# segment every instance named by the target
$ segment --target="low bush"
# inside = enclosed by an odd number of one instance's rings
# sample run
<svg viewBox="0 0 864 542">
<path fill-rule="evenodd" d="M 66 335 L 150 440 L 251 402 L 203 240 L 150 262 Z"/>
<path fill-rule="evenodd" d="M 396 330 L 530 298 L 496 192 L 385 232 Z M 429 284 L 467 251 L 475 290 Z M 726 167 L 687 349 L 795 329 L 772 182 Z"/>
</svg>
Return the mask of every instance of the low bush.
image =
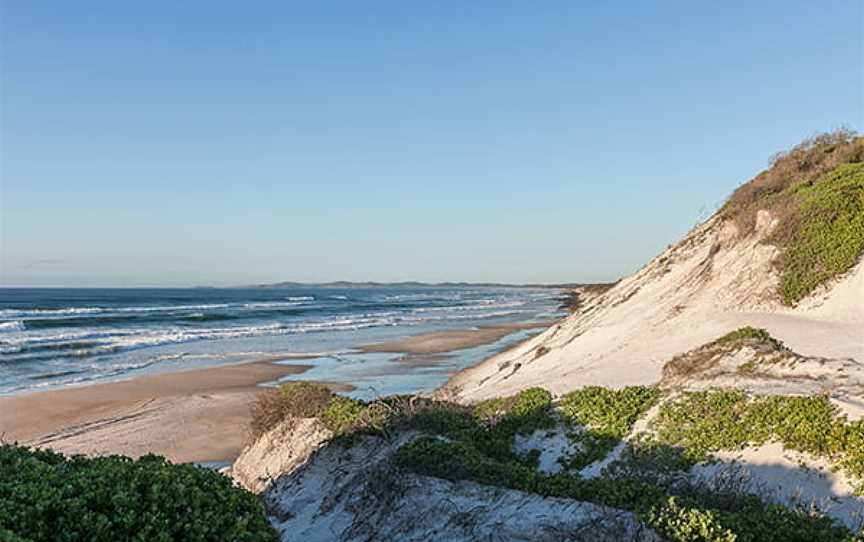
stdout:
<svg viewBox="0 0 864 542">
<path fill-rule="evenodd" d="M 265 516 L 263 508 L 255 496 L 235 486 L 229 478 L 213 471 L 192 465 L 176 465 L 156 456 L 145 456 L 138 460 L 117 456 L 93 458 L 67 457 L 49 451 L 38 451 L 12 445 L 1 445 L 0 450 L 0 540 L 20 541 L 113 542 L 120 540 L 158 542 L 181 540 L 200 541 L 272 542 L 278 539 Z"/>
<path fill-rule="evenodd" d="M 715 390 L 684 393 L 664 404 L 651 425 L 658 443 L 682 448 L 685 457 L 693 462 L 707 460 L 714 451 L 742 449 L 747 446 L 757 446 L 769 441 L 780 442 L 787 448 L 832 460 L 858 482 L 859 494 L 864 491 L 864 421 L 848 422 L 826 395 L 806 396 L 750 396 L 739 390 Z"/>
<path fill-rule="evenodd" d="M 616 390 L 594 386 L 591 386 L 566 394 L 558 404 L 560 415 L 566 422 L 580 426 L 580 430 L 572 435 L 580 443 L 580 451 L 566 460 L 566 467 L 573 469 L 580 469 L 595 461 L 602 459 L 627 435 L 636 421 L 658 401 L 660 393 L 655 387 L 634 386 Z"/>
<path fill-rule="evenodd" d="M 662 504 L 652 509 L 647 516 L 648 523 L 654 527 L 657 532 L 672 540 L 687 542 L 736 542 L 739 538 L 732 531 L 721 526 L 715 513 L 710 511 L 690 508 L 681 506 L 675 497 L 670 497 Z"/>
<path fill-rule="evenodd" d="M 634 479 L 602 477 L 587 479 L 564 473 L 547 475 L 517 462 L 499 461 L 484 454 L 467 442 L 448 441 L 425 436 L 398 449 L 394 459 L 396 466 L 416 473 L 455 481 L 466 480 L 553 497 L 567 498 L 631 511 L 669 540 L 681 542 L 697 541 L 712 542 L 811 542 L 816 540 L 827 542 L 846 542 L 852 539 L 849 530 L 830 519 L 813 517 L 779 506 L 763 504 L 758 498 L 746 494 L 715 503 L 710 493 L 701 494 L 692 492 L 677 498 L 659 486 Z M 725 508 L 716 507 L 725 502 Z"/>
<path fill-rule="evenodd" d="M 768 331 L 762 328 L 756 328 L 749 326 L 745 326 L 729 333 L 716 340 L 713 344 L 720 345 L 735 345 L 733 346 L 743 345 L 750 341 L 769 341 L 773 340 Z"/>
<path fill-rule="evenodd" d="M 812 183 L 821 176 L 843 164 L 864 162 L 864 138 L 859 137 L 853 131 L 842 129 L 829 133 L 823 133 L 802 142 L 788 151 L 775 155 L 772 159 L 769 168 L 735 190 L 721 211 L 722 215 L 735 221 L 745 235 L 755 227 L 757 211 L 767 206 L 782 207 L 782 201 L 777 201 L 778 197 L 792 187 Z"/>
<path fill-rule="evenodd" d="M 633 424 L 649 409 L 656 403 L 661 393 L 656 388 L 643 386 L 632 386 L 617 390 L 594 386 L 590 386 L 564 395 L 559 404 L 559 410 L 565 419 L 589 428 L 602 434 L 621 439 L 629 432 Z"/>
<path fill-rule="evenodd" d="M 748 407 L 748 397 L 744 392 L 736 390 L 688 392 L 663 404 L 657 416 L 651 423 L 658 441 L 663 444 L 678 446 L 684 450 L 684 455 L 688 460 L 696 462 L 708 459 L 711 452 L 722 450 L 734 450 L 742 448 L 749 442 L 763 442 L 766 436 L 753 434 L 744 422 Z"/>
</svg>

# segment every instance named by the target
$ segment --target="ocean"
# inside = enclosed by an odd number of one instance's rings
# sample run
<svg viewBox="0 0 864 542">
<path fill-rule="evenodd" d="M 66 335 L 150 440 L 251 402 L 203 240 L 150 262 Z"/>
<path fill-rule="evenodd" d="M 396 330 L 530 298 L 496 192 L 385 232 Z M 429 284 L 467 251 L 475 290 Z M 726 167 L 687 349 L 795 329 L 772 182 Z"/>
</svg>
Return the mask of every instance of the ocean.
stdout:
<svg viewBox="0 0 864 542">
<path fill-rule="evenodd" d="M 424 287 L 408 288 L 367 287 L 361 288 L 323 288 L 59 289 L 0 289 L 0 395 L 130 377 L 135 375 L 178 370 L 273 357 L 314 366 L 310 371 L 290 378 L 340 381 L 358 386 L 353 395 L 359 397 L 420 391 L 440 385 L 455 371 L 478 362 L 496 350 L 523 339 L 529 332 L 516 332 L 495 343 L 458 351 L 433 363 L 405 364 L 399 354 L 361 353 L 354 347 L 421 333 L 517 321 L 547 321 L 558 317 L 560 291 L 552 289 L 480 287 Z M 308 359 L 295 359 L 306 353 Z"/>
</svg>

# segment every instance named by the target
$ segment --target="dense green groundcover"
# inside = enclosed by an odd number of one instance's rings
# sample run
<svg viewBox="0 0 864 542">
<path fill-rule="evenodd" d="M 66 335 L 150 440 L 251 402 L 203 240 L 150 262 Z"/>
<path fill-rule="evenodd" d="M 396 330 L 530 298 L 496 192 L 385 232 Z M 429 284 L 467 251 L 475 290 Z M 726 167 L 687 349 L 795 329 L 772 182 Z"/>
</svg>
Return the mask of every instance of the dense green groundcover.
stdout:
<svg viewBox="0 0 864 542">
<path fill-rule="evenodd" d="M 652 423 L 658 443 L 679 448 L 684 458 L 694 463 L 711 458 L 709 453 L 721 450 L 737 450 L 749 446 L 757 446 L 770 441 L 783 443 L 784 447 L 831 460 L 857 483 L 858 494 L 864 494 L 864 420 L 848 421 L 826 395 L 807 396 L 750 396 L 739 390 L 711 390 L 696 392 L 687 392 L 663 404 L 657 417 Z"/>
<path fill-rule="evenodd" d="M 754 495 L 734 491 L 721 495 L 708 488 L 666 485 L 635 476 L 623 469 L 619 472 L 585 480 L 573 471 L 547 475 L 537 470 L 535 461 L 512 452 L 514 435 L 560 423 L 585 423 L 592 438 L 623 438 L 638 418 L 659 399 L 659 391 L 648 387 L 634 387 L 617 390 L 589 387 L 566 395 L 560 402 L 561 414 L 552 410 L 548 392 L 534 388 L 509 398 L 491 400 L 477 405 L 474 411 L 456 411 L 445 405 L 438 410 L 429 405 L 423 415 L 428 420 L 437 416 L 438 424 L 412 423 L 414 427 L 432 434 L 405 445 L 396 453 L 395 464 L 410 471 L 451 480 L 467 480 L 550 496 L 569 498 L 632 511 L 669 540 L 681 542 L 797 542 L 828 541 L 845 542 L 859 540 L 847 528 L 826 517 L 816 517 L 777 505 L 767 504 Z M 778 422 L 774 430 L 784 434 L 784 440 L 809 451 L 817 451 L 816 439 L 795 433 L 793 424 L 800 420 L 796 413 L 806 416 L 813 409 L 818 412 L 822 402 L 798 404 L 795 398 L 781 398 L 776 405 L 764 404 L 765 408 L 779 408 L 778 417 L 789 416 L 789 423 Z M 664 457 L 676 460 L 672 468 L 688 468 L 691 464 L 685 450 L 654 442 L 650 460 L 655 463 Z"/>
<path fill-rule="evenodd" d="M 800 185 L 789 189 L 799 203 L 785 220 L 791 226 L 780 225 L 775 237 L 783 252 L 781 259 L 780 293 L 786 303 L 791 304 L 802 299 L 827 280 L 846 271 L 856 264 L 864 250 L 864 163 L 842 165 L 811 184 Z"/>
<path fill-rule="evenodd" d="M 596 461 L 603 459 L 628 433 L 635 422 L 656 403 L 660 395 L 659 390 L 653 387 L 635 386 L 614 390 L 597 386 L 589 386 L 564 395 L 557 406 L 563 422 L 581 427 L 579 432 L 573 434 L 572 439 L 579 442 L 580 452 L 567 459 L 566 466 L 571 469 L 580 469 Z"/>
<path fill-rule="evenodd" d="M 49 451 L 38 451 L 7 444 L 0 446 L 0 542 L 84 542 L 145 541 L 149 542 L 188 541 L 275 542 L 278 538 L 266 519 L 262 505 L 254 495 L 234 486 L 230 479 L 213 471 L 192 465 L 172 464 L 163 458 L 151 455 L 135 460 L 119 456 L 95 458 L 68 457 Z"/>
<path fill-rule="evenodd" d="M 577 469 L 602 458 L 632 430 L 633 424 L 662 399 L 660 389 L 638 385 L 617 390 L 590 386 L 564 395 L 555 407 L 550 392 L 534 387 L 513 396 L 487 400 L 470 407 L 421 397 L 393 396 L 366 403 L 332 395 L 315 384 L 291 383 L 263 400 L 256 413 L 256 425 L 263 431 L 286 418 L 315 415 L 347 445 L 359 434 L 391 435 L 407 428 L 428 435 L 401 447 L 393 458 L 396 468 L 450 480 L 467 480 L 539 494 L 596 503 L 633 512 L 668 540 L 680 542 L 864 542 L 834 520 L 763 502 L 760 498 L 735 489 L 721 493 L 712 488 L 666 483 L 662 475 L 682 473 L 714 451 L 772 439 L 782 441 L 787 447 L 829 457 L 852 476 L 860 476 L 864 462 L 864 422 L 847 423 L 824 397 L 770 397 L 754 399 L 739 391 L 690 394 L 660 404 L 656 435 L 636 439 L 602 477 L 581 478 Z M 562 426 L 572 428 L 571 436 L 583 449 L 564 463 L 569 469 L 555 475 L 538 471 L 538 453 L 521 455 L 514 452 L 515 436 Z M 764 331 L 745 327 L 718 340 L 728 342 L 770 339 Z"/>
</svg>

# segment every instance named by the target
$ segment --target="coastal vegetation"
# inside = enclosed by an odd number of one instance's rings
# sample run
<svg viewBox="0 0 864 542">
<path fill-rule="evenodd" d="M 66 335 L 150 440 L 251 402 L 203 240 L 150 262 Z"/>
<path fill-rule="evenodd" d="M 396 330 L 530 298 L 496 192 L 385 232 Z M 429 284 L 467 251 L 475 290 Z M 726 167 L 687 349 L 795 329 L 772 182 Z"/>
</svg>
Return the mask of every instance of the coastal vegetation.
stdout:
<svg viewBox="0 0 864 542">
<path fill-rule="evenodd" d="M 369 403 L 334 397 L 318 408 L 320 420 L 340 435 L 342 444 L 351 445 L 343 438 L 362 433 L 386 437 L 412 431 L 421 435 L 399 448 L 391 460 L 393 469 L 454 481 L 464 480 L 541 495 L 594 503 L 634 513 L 666 539 L 676 541 L 852 541 L 855 535 L 846 527 L 830 518 L 774 504 L 747 492 L 744 487 L 723 488 L 687 481 L 685 474 L 694 464 L 711 459 L 712 452 L 754 445 L 774 439 L 791 449 L 830 459 L 851 476 L 861 476 L 863 435 L 861 422 L 848 423 L 823 396 L 809 397 L 773 396 L 751 397 L 739 390 L 671 394 L 654 387 L 637 386 L 614 390 L 592 386 L 566 394 L 556 400 L 544 389 L 532 388 L 512 396 L 487 400 L 471 406 L 411 396 L 386 397 Z M 541 434 L 563 425 L 580 451 L 566 461 L 561 472 L 544 472 L 538 468 L 541 449 L 519 454 L 514 446 L 517 435 Z M 625 451 L 598 476 L 582 477 L 580 469 L 607 456 L 622 441 Z M 762 330 L 747 328 L 723 337 L 722 341 L 766 340 Z M 656 405 L 658 412 L 645 433 L 632 435 L 634 424 Z M 288 385 L 279 394 L 308 393 L 307 385 Z M 678 474 L 674 476 L 651 476 L 658 471 Z"/>
<path fill-rule="evenodd" d="M 562 420 L 571 426 L 578 427 L 578 431 L 571 431 L 571 438 L 578 443 L 579 452 L 567 458 L 564 465 L 570 469 L 579 469 L 604 458 L 629 433 L 632 426 L 659 398 L 658 388 L 642 386 L 634 386 L 616 390 L 594 386 L 589 386 L 564 395 L 558 403 L 558 411 Z"/>
<path fill-rule="evenodd" d="M 798 185 L 791 190 L 798 203 L 786 220 L 789 225 L 778 230 L 770 239 L 783 249 L 781 264 L 780 294 L 786 303 L 791 304 L 804 298 L 822 283 L 850 269 L 858 260 L 864 248 L 864 163 L 842 165 L 819 178 L 812 184 Z"/>
<path fill-rule="evenodd" d="M 739 390 L 712 390 L 695 392 L 684 392 L 661 405 L 658 415 L 651 423 L 658 443 L 679 448 L 685 458 L 694 463 L 709 459 L 712 452 L 724 450 L 739 450 L 749 446 L 759 446 L 768 442 L 780 442 L 786 449 L 794 450 L 827 459 L 846 472 L 849 477 L 857 481 L 859 494 L 864 493 L 864 421 L 849 422 L 830 401 L 826 395 L 808 396 L 751 396 Z"/>
<path fill-rule="evenodd" d="M 720 357 L 731 354 L 738 350 L 747 347 L 757 353 L 752 359 L 738 367 L 737 371 L 741 373 L 756 372 L 758 362 L 770 355 L 783 354 L 792 354 L 781 342 L 773 338 L 765 329 L 746 326 L 731 332 L 718 339 L 698 348 L 676 356 L 665 364 L 662 371 L 664 384 L 680 379 L 691 379 L 712 368 Z"/>
<path fill-rule="evenodd" d="M 0 542 L 37 542 L 48 541 L 85 542 L 146 541 L 150 542 L 179 540 L 200 541 L 272 542 L 278 539 L 266 518 L 263 507 L 254 495 L 234 485 L 229 478 L 203 467 L 173 464 L 160 457 L 149 455 L 136 460 L 119 456 L 87 458 L 78 456 L 66 457 L 57 453 L 5 444 L 0 446 Z"/>
<path fill-rule="evenodd" d="M 852 532 L 828 518 L 811 516 L 803 512 L 768 503 L 743 491 L 726 494 L 720 500 L 711 488 L 692 485 L 671 486 L 631 476 L 606 475 L 587 479 L 572 471 L 550 474 L 540 472 L 536 467 L 514 455 L 508 457 L 500 452 L 494 455 L 485 452 L 481 442 L 465 438 L 442 440 L 439 434 L 420 438 L 402 447 L 396 454 L 395 463 L 398 467 L 417 473 L 455 481 L 468 480 L 543 495 L 596 503 L 637 513 L 646 523 L 670 540 L 683 541 L 697 540 L 714 541 L 770 541 L 851 540 Z M 623 406 L 615 421 L 627 419 L 632 413 L 630 404 Z"/>
<path fill-rule="evenodd" d="M 839 130 L 807 139 L 789 151 L 775 156 L 770 168 L 736 190 L 721 211 L 721 216 L 735 222 L 741 235 L 747 235 L 756 228 L 758 210 L 767 210 L 777 222 L 766 241 L 776 246 L 781 251 L 777 263 L 780 274 L 778 293 L 785 304 L 793 305 L 814 291 L 818 286 L 850 269 L 859 260 L 864 248 L 864 138 L 848 130 Z"/>
<path fill-rule="evenodd" d="M 294 381 L 261 395 L 253 407 L 252 430 L 254 439 L 286 424 L 290 429 L 300 418 L 315 418 L 330 431 L 323 446 L 334 446 L 338 456 L 350 456 L 352 447 L 373 441 L 393 447 L 379 474 L 398 485 L 399 476 L 420 475 L 456 482 L 468 482 L 604 506 L 611 513 L 624 511 L 668 541 L 740 542 L 809 541 L 862 542 L 864 532 L 854 533 L 848 526 L 805 505 L 780 505 L 766 494 L 755 494 L 744 477 L 717 482 L 692 476 L 694 466 L 715 462 L 715 453 L 754 448 L 773 442 L 811 458 L 824 460 L 864 493 L 864 420 L 849 421 L 825 395 L 756 395 L 741 389 L 679 390 L 647 385 L 614 389 L 591 385 L 556 397 L 539 387 L 469 405 L 420 396 L 400 395 L 362 401 L 337 395 L 321 384 Z M 153 455 L 136 460 L 117 456 L 94 458 L 72 457 L 5 444 L 0 447 L 0 542 L 56 540 L 206 540 L 276 541 L 261 501 L 221 474 L 191 465 L 175 465 Z M 762 328 L 743 327 L 697 349 L 785 348 Z M 551 435 L 567 439 L 572 446 L 558 457 L 559 468 L 550 468 L 542 446 Z"/>
</svg>

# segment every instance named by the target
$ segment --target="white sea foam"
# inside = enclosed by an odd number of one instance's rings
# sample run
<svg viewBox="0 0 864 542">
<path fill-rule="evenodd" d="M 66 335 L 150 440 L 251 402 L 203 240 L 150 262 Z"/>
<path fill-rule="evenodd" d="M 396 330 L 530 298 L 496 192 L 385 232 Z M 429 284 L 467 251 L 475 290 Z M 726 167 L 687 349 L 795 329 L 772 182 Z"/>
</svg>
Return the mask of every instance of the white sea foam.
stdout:
<svg viewBox="0 0 864 542">
<path fill-rule="evenodd" d="M 306 304 L 304 301 L 286 301 L 282 302 L 258 302 L 246 303 L 242 305 L 244 308 L 255 309 L 285 308 L 298 306 Z"/>
<path fill-rule="evenodd" d="M 69 308 L 47 309 L 4 309 L 0 310 L 0 318 L 35 316 L 58 315 L 69 315 L 86 314 L 102 312 L 102 308 L 91 307 L 89 308 Z"/>
<path fill-rule="evenodd" d="M 6 322 L 0 323 L 0 333 L 4 333 L 18 331 L 23 331 L 27 328 L 24 323 L 20 321 L 10 321 Z"/>
<path fill-rule="evenodd" d="M 314 297 L 304 296 L 290 299 L 286 301 L 237 303 L 199 304 L 151 306 L 111 307 L 87 307 L 44 309 L 6 309 L 0 310 L 0 318 L 64 318 L 72 316 L 90 315 L 150 313 L 196 311 L 206 311 L 222 309 L 270 309 L 287 308 L 302 305 L 314 300 Z"/>
<path fill-rule="evenodd" d="M 477 311 L 487 309 L 495 309 L 521 307 L 527 304 L 523 301 L 504 301 L 482 300 L 488 302 L 482 303 L 477 303 L 472 305 L 433 307 L 420 307 L 411 309 L 411 312 L 416 313 L 452 311 Z"/>
<path fill-rule="evenodd" d="M 92 341 L 92 348 L 106 352 L 117 350 L 202 340 L 210 340 L 323 331 L 336 331 L 398 325 L 414 325 L 429 322 L 498 318 L 528 312 L 524 310 L 500 310 L 484 311 L 474 310 L 449 313 L 402 313 L 395 311 L 374 312 L 338 318 L 308 320 L 291 323 L 278 323 L 244 326 L 199 328 L 175 327 L 157 328 L 104 328 L 76 331 L 48 332 L 27 335 L 11 334 L 3 340 L 3 353 L 16 353 L 34 346 L 49 345 L 60 345 L 73 342 Z M 21 328 L 8 326 L 9 331 Z"/>
<path fill-rule="evenodd" d="M 0 310 L 0 317 L 44 317 L 115 313 L 128 313 L 171 312 L 189 310 L 206 310 L 231 307 L 229 304 L 198 304 L 194 305 L 143 306 L 121 307 L 72 307 L 52 309 L 6 309 Z"/>
</svg>

